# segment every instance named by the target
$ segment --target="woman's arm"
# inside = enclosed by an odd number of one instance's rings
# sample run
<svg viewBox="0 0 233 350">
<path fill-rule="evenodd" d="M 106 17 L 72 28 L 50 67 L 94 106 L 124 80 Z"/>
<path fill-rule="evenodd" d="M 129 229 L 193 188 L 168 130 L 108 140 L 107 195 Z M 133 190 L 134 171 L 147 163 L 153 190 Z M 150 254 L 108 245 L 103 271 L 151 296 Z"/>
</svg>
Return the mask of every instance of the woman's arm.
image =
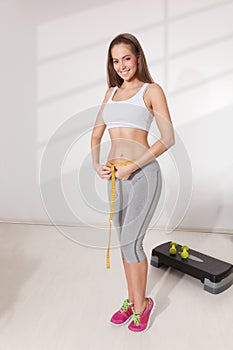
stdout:
<svg viewBox="0 0 233 350">
<path fill-rule="evenodd" d="M 162 88 L 156 83 L 152 83 L 149 87 L 147 93 L 148 101 L 149 99 L 155 118 L 155 120 L 161 135 L 160 139 L 153 144 L 140 158 L 136 159 L 132 166 L 130 165 L 134 171 L 152 161 L 170 148 L 175 142 L 174 131 L 167 103 L 165 95 Z"/>
<path fill-rule="evenodd" d="M 102 114 L 104 107 L 104 106 L 111 94 L 113 88 L 109 88 L 106 93 L 105 96 L 98 113 L 96 119 L 94 126 L 92 130 L 91 139 L 92 163 L 95 170 L 99 175 L 102 178 L 109 178 L 111 174 L 111 170 L 109 167 L 103 166 L 99 163 L 100 151 L 100 146 L 101 140 L 105 130 L 106 126 L 103 119 Z"/>
</svg>

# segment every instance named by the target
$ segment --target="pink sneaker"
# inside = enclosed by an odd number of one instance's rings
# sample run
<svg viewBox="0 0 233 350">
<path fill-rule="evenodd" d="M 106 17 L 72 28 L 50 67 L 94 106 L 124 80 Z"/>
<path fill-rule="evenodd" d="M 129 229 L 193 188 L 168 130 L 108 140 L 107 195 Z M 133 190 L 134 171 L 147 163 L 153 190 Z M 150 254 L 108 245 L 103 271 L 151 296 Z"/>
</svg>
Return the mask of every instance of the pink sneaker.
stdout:
<svg viewBox="0 0 233 350">
<path fill-rule="evenodd" d="M 132 312 L 133 303 L 130 303 L 128 299 L 126 299 L 123 304 L 120 310 L 117 310 L 113 315 L 110 320 L 110 323 L 114 325 L 119 326 L 125 324 L 130 321 L 133 316 L 133 310 Z"/>
<path fill-rule="evenodd" d="M 146 307 L 143 311 L 139 313 L 138 311 L 137 314 L 132 306 L 133 317 L 133 321 L 129 324 L 128 328 L 130 331 L 137 332 L 137 333 L 140 332 L 141 333 L 146 331 L 149 327 L 149 325 L 150 319 L 155 309 L 155 302 L 153 298 L 149 297 L 148 299 L 147 297 L 148 302 Z"/>
</svg>

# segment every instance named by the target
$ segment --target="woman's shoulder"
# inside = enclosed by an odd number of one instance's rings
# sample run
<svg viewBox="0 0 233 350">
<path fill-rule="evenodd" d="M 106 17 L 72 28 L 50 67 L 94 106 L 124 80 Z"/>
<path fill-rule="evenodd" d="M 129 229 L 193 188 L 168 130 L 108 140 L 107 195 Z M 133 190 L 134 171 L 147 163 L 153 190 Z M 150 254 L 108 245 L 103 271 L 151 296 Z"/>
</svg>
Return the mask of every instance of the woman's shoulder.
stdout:
<svg viewBox="0 0 233 350">
<path fill-rule="evenodd" d="M 165 95 L 164 91 L 161 85 L 157 83 L 153 82 L 154 83 L 150 83 L 148 84 L 147 93 L 148 97 L 161 97 Z"/>
<path fill-rule="evenodd" d="M 112 93 L 115 88 L 113 85 L 112 87 L 108 87 L 104 95 L 104 101 L 102 102 L 106 103 L 110 97 Z"/>
<path fill-rule="evenodd" d="M 107 93 L 111 93 L 116 87 L 117 86 L 112 86 L 107 89 Z"/>
<path fill-rule="evenodd" d="M 153 82 L 148 84 L 148 89 L 146 90 L 150 91 L 155 92 L 163 91 L 162 86 L 155 82 Z"/>
</svg>

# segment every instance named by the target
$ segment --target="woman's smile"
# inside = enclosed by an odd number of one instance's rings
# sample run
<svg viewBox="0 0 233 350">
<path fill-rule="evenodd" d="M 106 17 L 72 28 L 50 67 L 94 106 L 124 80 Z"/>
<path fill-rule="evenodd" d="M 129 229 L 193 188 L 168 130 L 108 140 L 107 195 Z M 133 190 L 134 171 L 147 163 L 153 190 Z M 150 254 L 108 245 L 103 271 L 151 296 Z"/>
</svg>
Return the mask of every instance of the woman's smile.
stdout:
<svg viewBox="0 0 233 350">
<path fill-rule="evenodd" d="M 122 71 L 121 74 L 123 75 L 127 75 L 128 74 L 130 70 L 126 70 L 128 71 Z"/>
</svg>

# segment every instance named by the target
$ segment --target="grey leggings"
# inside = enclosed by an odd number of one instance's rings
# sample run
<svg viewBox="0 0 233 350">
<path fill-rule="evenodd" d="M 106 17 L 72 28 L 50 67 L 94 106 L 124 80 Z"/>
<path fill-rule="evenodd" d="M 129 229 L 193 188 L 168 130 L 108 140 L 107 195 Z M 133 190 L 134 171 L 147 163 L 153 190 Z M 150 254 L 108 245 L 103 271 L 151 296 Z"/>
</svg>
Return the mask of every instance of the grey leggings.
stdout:
<svg viewBox="0 0 233 350">
<path fill-rule="evenodd" d="M 121 250 L 122 257 L 125 258 L 128 263 L 138 263 L 144 260 L 146 257 L 143 247 L 143 240 L 147 229 L 157 206 L 160 197 L 162 186 L 162 180 L 160 167 L 158 162 L 155 160 L 134 171 L 127 180 L 115 179 L 115 199 L 114 208 L 113 223 L 117 231 Z M 112 185 L 111 178 L 107 180 L 108 182 L 108 196 L 110 202 L 111 200 Z"/>
</svg>

